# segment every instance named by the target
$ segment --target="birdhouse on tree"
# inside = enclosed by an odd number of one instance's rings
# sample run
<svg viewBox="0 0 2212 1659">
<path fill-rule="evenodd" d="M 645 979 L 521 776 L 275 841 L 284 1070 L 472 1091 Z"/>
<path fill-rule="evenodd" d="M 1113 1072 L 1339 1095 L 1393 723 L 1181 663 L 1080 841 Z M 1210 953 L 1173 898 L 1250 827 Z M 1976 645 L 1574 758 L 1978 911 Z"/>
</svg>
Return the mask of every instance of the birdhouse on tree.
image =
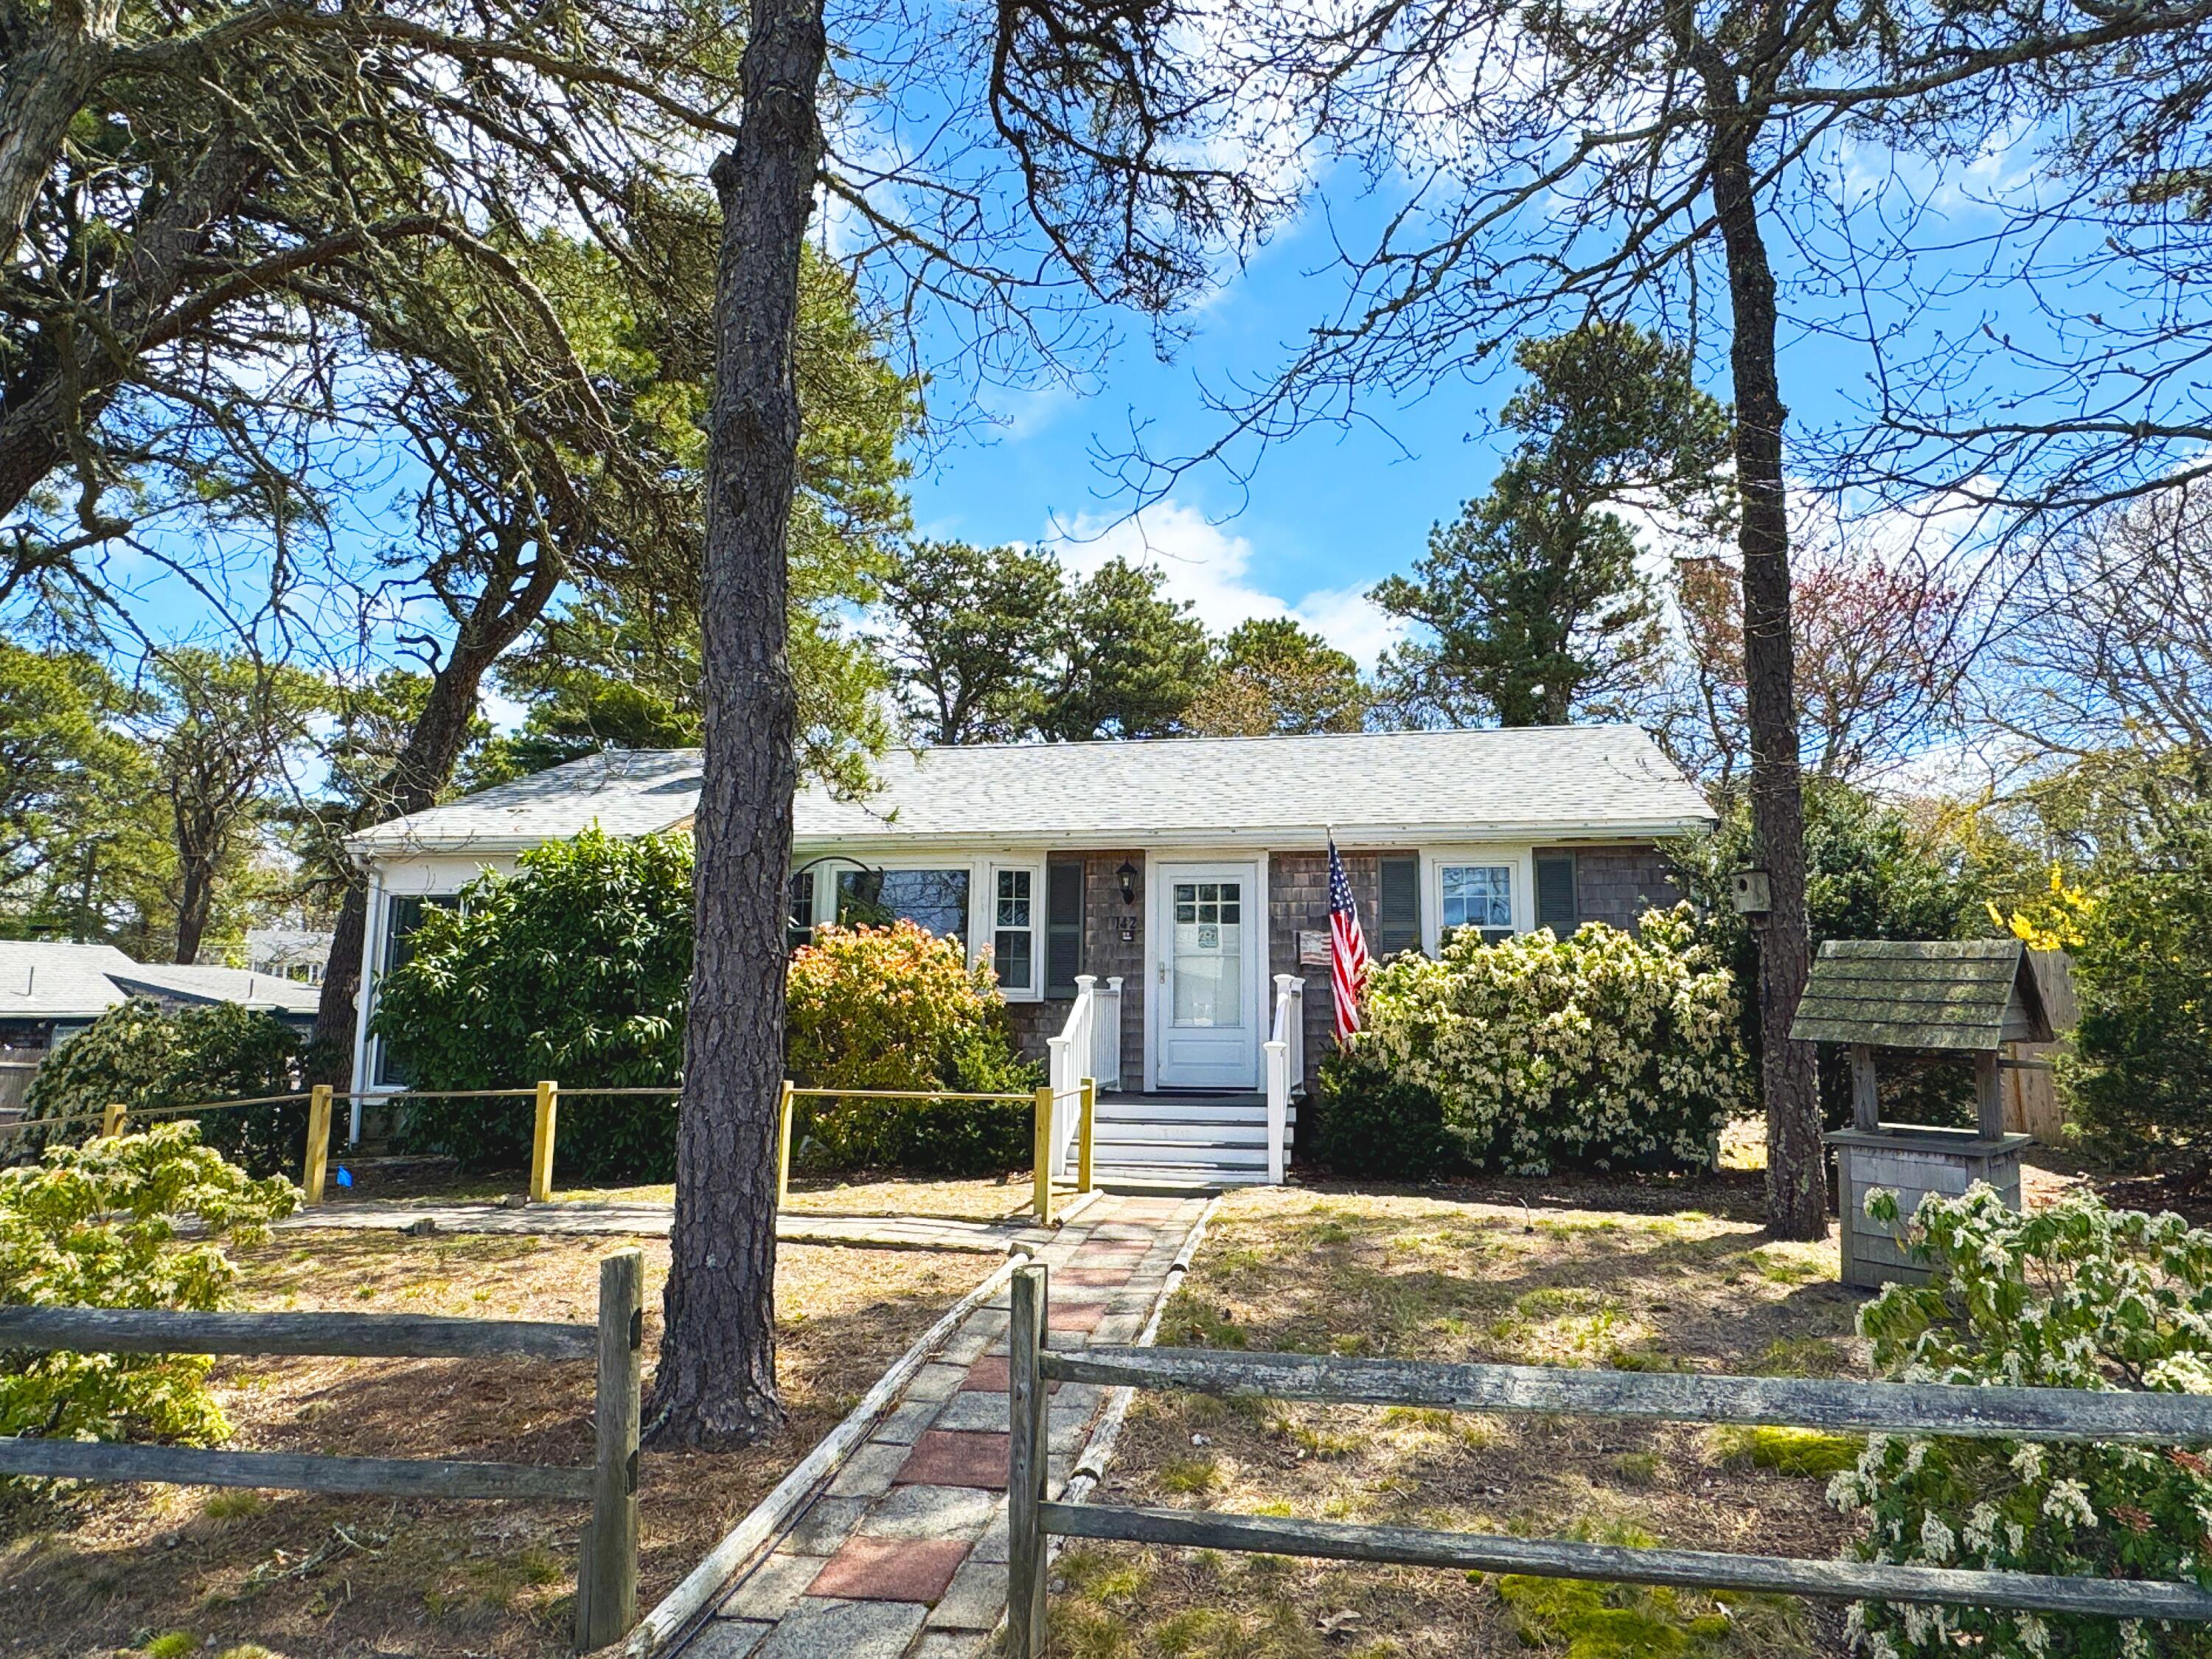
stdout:
<svg viewBox="0 0 2212 1659">
<path fill-rule="evenodd" d="M 2021 1204 L 2020 1156 L 2033 1138 L 2005 1131 L 2001 1073 L 2008 1045 L 2051 1042 L 2052 1023 L 2024 944 L 2014 938 L 1956 941 L 1835 940 L 1825 943 L 1815 961 L 1790 1030 L 1794 1040 L 1844 1044 L 1851 1062 L 1853 1123 L 1825 1137 L 1837 1155 L 1844 1283 L 1872 1288 L 1887 1281 L 1926 1277 L 1911 1261 L 1897 1231 L 1870 1220 L 1863 1212 L 1866 1196 L 1877 1188 L 1896 1192 L 1899 1217 L 1908 1218 L 1927 1193 L 1960 1194 L 1976 1180 L 1986 1182 L 2016 1209 Z M 1877 1057 L 1883 1054 L 1966 1055 L 1975 1068 L 1978 1123 L 1972 1130 L 1883 1124 L 1879 1116 Z"/>
</svg>

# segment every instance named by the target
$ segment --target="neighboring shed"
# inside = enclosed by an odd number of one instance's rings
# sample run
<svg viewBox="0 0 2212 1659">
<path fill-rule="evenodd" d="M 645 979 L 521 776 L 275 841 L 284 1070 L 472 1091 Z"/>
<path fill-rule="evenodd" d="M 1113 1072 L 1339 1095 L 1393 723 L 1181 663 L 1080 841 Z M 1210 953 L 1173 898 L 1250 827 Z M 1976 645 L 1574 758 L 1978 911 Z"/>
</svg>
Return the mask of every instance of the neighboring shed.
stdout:
<svg viewBox="0 0 2212 1659">
<path fill-rule="evenodd" d="M 1908 1218 L 1928 1192 L 1961 1193 L 1975 1181 L 1986 1182 L 2017 1209 L 2021 1201 L 2020 1155 L 2032 1138 L 2006 1133 L 2000 1066 L 2008 1044 L 2050 1042 L 2054 1033 L 2042 990 L 2021 940 L 2011 939 L 1954 941 L 1840 940 L 1821 945 L 1790 1031 L 1794 1040 L 1841 1043 L 1850 1049 L 1853 1085 L 1854 1124 L 1825 1137 L 1836 1150 L 1844 1283 L 1863 1286 L 1918 1274 L 1899 1235 L 1865 1217 L 1865 1197 L 1877 1188 L 1895 1191 L 1901 1216 Z M 1879 1121 L 1876 1054 L 1884 1052 L 1970 1056 L 1977 1083 L 1978 1126 L 1971 1131 L 1883 1124 Z"/>
</svg>

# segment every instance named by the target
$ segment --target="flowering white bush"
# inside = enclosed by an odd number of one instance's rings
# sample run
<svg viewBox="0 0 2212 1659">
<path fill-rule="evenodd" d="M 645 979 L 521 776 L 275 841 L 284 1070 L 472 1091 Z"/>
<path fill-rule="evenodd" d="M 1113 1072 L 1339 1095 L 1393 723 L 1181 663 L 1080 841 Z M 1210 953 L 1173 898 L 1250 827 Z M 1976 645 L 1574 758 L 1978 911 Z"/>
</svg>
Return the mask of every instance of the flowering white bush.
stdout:
<svg viewBox="0 0 2212 1659">
<path fill-rule="evenodd" d="M 1475 1165 L 1522 1174 L 1547 1174 L 1556 1162 L 1596 1166 L 1702 1164 L 1722 1121 L 1746 1104 L 1734 978 L 1700 940 L 1692 910 L 1686 905 L 1645 913 L 1638 935 L 1593 922 L 1563 941 L 1547 929 L 1485 945 L 1474 930 L 1461 930 L 1433 960 L 1408 953 L 1378 967 L 1368 983 L 1364 1030 L 1352 1040 L 1352 1057 L 1396 1082 L 1430 1089 L 1442 1103 L 1444 1121 Z"/>
<path fill-rule="evenodd" d="M 1935 1269 L 1927 1285 L 1892 1285 L 1860 1312 L 1877 1362 L 1905 1381 L 2212 1393 L 2212 1233 L 2191 1229 L 2179 1216 L 2111 1210 L 2091 1196 L 2069 1196 L 2054 1207 L 2023 1216 L 1982 1184 L 1955 1199 L 1930 1194 L 1916 1210 L 1906 1235 Z M 1865 1511 L 1871 1526 L 1860 1553 L 1869 1560 L 2212 1583 L 2212 1462 L 2191 1449 L 1875 1436 L 1855 1470 L 1836 1477 L 1829 1496 L 1845 1512 Z M 2212 1635 L 2198 1626 L 1990 1610 L 1868 1603 L 1853 1607 L 1850 1625 L 1860 1650 L 1879 1659 L 1926 1654 L 2131 1659 L 2145 1655 L 2212 1656 Z M 1896 1220 L 1895 1195 L 1877 1192 L 1867 1206 L 1876 1219 Z"/>
</svg>

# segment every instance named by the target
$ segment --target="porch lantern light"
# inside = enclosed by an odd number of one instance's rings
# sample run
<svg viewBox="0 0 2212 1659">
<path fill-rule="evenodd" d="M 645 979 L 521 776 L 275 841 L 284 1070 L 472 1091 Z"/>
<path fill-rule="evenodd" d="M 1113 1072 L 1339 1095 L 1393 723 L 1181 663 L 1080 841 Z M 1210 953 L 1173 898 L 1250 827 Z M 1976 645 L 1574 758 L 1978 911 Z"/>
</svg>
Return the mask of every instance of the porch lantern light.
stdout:
<svg viewBox="0 0 2212 1659">
<path fill-rule="evenodd" d="M 1120 892 L 1125 905 L 1134 906 L 1138 898 L 1139 870 L 1132 863 L 1125 860 L 1116 872 Z"/>
</svg>

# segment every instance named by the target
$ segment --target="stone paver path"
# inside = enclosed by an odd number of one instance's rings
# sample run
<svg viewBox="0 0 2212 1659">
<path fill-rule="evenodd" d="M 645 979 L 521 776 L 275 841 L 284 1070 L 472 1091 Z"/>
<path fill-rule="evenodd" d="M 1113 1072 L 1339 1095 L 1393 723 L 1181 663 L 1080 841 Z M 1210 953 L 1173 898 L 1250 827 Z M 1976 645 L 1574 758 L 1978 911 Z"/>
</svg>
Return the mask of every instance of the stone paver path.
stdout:
<svg viewBox="0 0 2212 1659">
<path fill-rule="evenodd" d="M 1004 1613 L 1007 1579 L 1007 1292 L 970 1316 L 831 1480 L 799 1512 L 788 1534 L 727 1592 L 720 1607 L 677 1650 L 686 1659 L 975 1659 Z M 1036 1252 L 1053 1269 L 1047 1341 L 1055 1348 L 1129 1343 L 1142 1331 L 1175 1258 L 1206 1208 L 1206 1197 L 1109 1195 L 1094 1203 Z M 1054 1383 L 1048 1405 L 1048 1492 L 1060 1493 L 1104 1400 L 1101 1387 Z"/>
<path fill-rule="evenodd" d="M 297 1212 L 276 1224 L 279 1229 L 400 1230 L 429 1220 L 439 1232 L 562 1237 L 603 1235 L 665 1237 L 671 1228 L 672 1206 L 649 1203 L 574 1201 L 509 1208 L 491 1201 L 340 1202 Z M 781 1241 L 878 1248 L 948 1250 L 999 1255 L 1023 1239 L 1044 1237 L 1023 1218 L 987 1222 L 929 1217 L 843 1217 L 786 1211 L 778 1219 L 777 1236 Z"/>
</svg>

